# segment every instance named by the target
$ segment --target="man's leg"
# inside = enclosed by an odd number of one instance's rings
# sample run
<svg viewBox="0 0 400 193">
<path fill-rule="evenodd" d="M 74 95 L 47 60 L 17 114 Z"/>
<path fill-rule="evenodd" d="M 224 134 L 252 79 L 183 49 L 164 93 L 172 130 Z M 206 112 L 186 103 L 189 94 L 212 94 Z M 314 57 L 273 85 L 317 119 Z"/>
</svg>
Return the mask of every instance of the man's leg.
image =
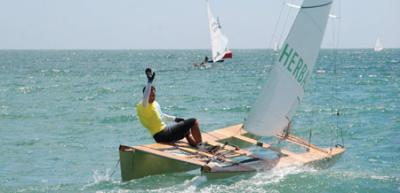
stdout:
<svg viewBox="0 0 400 193">
<path fill-rule="evenodd" d="M 191 134 L 193 137 L 196 144 L 198 144 L 202 142 L 202 138 L 201 133 L 197 119 L 196 120 L 194 124 L 191 128 Z"/>
<path fill-rule="evenodd" d="M 190 135 L 189 132 L 185 137 L 189 144 L 190 145 L 194 147 L 196 147 L 197 143 L 195 141 Z"/>
<path fill-rule="evenodd" d="M 172 132 L 171 133 L 174 138 L 175 141 L 182 139 L 184 137 L 186 138 L 190 145 L 195 146 L 200 143 L 202 142 L 201 132 L 199 126 L 199 124 L 197 120 L 193 118 L 190 118 L 183 121 L 173 125 L 171 127 Z"/>
</svg>

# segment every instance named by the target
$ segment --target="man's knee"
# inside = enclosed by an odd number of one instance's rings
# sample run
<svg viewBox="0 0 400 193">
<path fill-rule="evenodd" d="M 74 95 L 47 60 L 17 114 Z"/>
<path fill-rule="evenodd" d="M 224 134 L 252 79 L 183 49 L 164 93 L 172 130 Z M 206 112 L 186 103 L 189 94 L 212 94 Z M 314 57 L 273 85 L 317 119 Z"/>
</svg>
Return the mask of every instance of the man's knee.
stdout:
<svg viewBox="0 0 400 193">
<path fill-rule="evenodd" d="M 186 119 L 185 122 L 186 123 L 189 125 L 190 125 L 190 127 L 194 126 L 195 124 L 199 124 L 198 123 L 197 119 L 193 118 L 188 118 L 190 119 Z"/>
</svg>

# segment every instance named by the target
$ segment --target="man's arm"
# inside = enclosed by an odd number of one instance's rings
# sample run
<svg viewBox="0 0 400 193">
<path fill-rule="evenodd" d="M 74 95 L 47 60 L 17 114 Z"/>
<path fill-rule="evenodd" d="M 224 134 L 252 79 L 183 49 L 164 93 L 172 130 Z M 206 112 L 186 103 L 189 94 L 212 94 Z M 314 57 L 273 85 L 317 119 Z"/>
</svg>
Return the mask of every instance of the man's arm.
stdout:
<svg viewBox="0 0 400 193">
<path fill-rule="evenodd" d="M 179 118 L 175 116 L 169 115 L 161 112 L 163 121 L 169 121 L 180 122 L 185 120 L 183 118 Z"/>
<path fill-rule="evenodd" d="M 152 83 L 150 82 L 148 82 L 145 89 L 143 99 L 142 104 L 144 107 L 148 107 L 147 106 L 149 102 L 148 102 L 150 94 Z"/>
<path fill-rule="evenodd" d="M 148 82 L 145 89 L 143 98 L 142 105 L 145 107 L 147 107 L 152 85 L 152 83 L 155 77 L 155 72 L 151 72 L 153 71 L 149 68 L 148 67 L 145 71 L 146 76 L 148 80 Z"/>
<path fill-rule="evenodd" d="M 162 113 L 162 119 L 165 121 L 175 121 L 176 117 L 176 116 L 169 115 L 164 113 Z"/>
<path fill-rule="evenodd" d="M 157 110 L 159 113 L 161 117 L 162 121 L 175 121 L 176 117 L 171 115 L 166 114 L 162 112 L 160 107 L 158 103 L 156 101 L 155 103 Z"/>
</svg>

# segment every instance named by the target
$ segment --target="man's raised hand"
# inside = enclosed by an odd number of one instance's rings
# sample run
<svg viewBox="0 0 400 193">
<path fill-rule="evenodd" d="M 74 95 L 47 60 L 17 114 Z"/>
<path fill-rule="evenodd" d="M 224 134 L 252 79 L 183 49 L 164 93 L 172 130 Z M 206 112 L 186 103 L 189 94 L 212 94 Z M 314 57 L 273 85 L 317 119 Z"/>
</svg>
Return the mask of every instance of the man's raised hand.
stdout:
<svg viewBox="0 0 400 193">
<path fill-rule="evenodd" d="M 155 73 L 154 71 L 153 73 L 151 68 L 147 68 L 145 71 L 147 78 L 149 83 L 152 83 L 155 77 Z"/>
</svg>

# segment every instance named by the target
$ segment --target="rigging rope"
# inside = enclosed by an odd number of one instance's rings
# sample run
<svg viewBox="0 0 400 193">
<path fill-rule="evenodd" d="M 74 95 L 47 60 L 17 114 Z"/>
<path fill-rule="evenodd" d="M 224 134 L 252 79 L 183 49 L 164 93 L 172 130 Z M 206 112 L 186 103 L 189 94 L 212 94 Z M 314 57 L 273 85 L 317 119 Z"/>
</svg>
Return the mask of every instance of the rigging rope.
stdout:
<svg viewBox="0 0 400 193">
<path fill-rule="evenodd" d="M 287 21 L 288 22 L 291 11 L 288 9 L 288 13 L 287 13 L 285 21 L 283 27 L 282 33 L 279 34 L 281 34 L 279 39 L 279 43 L 281 42 L 284 35 L 284 34 L 288 34 L 286 32 Z M 283 6 L 286 6 L 286 2 L 285 5 Z M 290 2 L 291 4 L 291 1 Z"/>
<path fill-rule="evenodd" d="M 119 158 L 115 166 L 113 171 L 110 176 L 110 178 L 113 176 L 116 171 L 116 169 L 120 163 L 120 159 Z"/>
<path fill-rule="evenodd" d="M 336 22 L 332 22 L 333 24 L 333 31 L 332 35 L 334 46 L 334 51 L 333 55 L 334 65 L 333 74 L 334 72 L 335 81 L 331 84 L 333 88 L 332 89 L 334 92 L 334 104 L 336 108 L 331 111 L 335 111 L 336 117 L 336 126 L 335 130 L 336 140 L 336 144 L 339 145 L 339 135 L 341 139 L 341 146 L 344 146 L 342 127 L 339 126 L 340 113 L 339 100 L 338 95 L 339 97 L 338 88 L 338 71 L 337 66 L 339 58 L 338 53 L 339 42 L 340 38 L 339 33 L 340 35 L 341 14 L 341 9 L 340 0 L 337 0 L 339 1 L 335 1 L 338 3 L 337 8 L 337 13 L 338 17 L 335 18 L 338 19 L 337 26 L 334 26 Z"/>
<path fill-rule="evenodd" d="M 276 35 L 278 27 L 278 25 L 280 22 L 283 10 L 285 6 L 285 1 L 282 2 L 282 7 L 281 7 L 277 22 L 276 22 L 273 33 L 271 38 L 270 45 L 273 48 L 274 45 L 272 45 L 276 42 L 274 42 Z M 279 45 L 280 41 L 279 39 L 277 43 L 278 43 Z"/>
<path fill-rule="evenodd" d="M 268 45 L 272 47 L 270 48 L 274 48 L 274 44 L 277 44 L 278 48 L 278 52 L 282 43 L 282 39 L 284 35 L 288 33 L 286 27 L 287 22 L 288 22 L 291 11 L 288 7 L 288 9 L 285 9 L 287 7 L 286 5 L 288 1 L 289 0 L 286 0 L 282 2 L 282 4 L 278 18 L 277 22 L 276 22 L 272 36 Z M 283 26 L 281 31 L 279 31 L 280 25 L 281 24 L 283 19 L 282 18 L 285 10 L 287 10 L 286 18 Z M 279 57 L 275 54 L 273 53 L 275 52 L 273 49 L 272 58 L 272 65 L 275 65 L 278 58 Z M 267 72 L 267 66 L 269 65 L 265 65 L 264 72 Z M 277 35 L 278 32 L 280 34 L 278 38 Z"/>
</svg>

